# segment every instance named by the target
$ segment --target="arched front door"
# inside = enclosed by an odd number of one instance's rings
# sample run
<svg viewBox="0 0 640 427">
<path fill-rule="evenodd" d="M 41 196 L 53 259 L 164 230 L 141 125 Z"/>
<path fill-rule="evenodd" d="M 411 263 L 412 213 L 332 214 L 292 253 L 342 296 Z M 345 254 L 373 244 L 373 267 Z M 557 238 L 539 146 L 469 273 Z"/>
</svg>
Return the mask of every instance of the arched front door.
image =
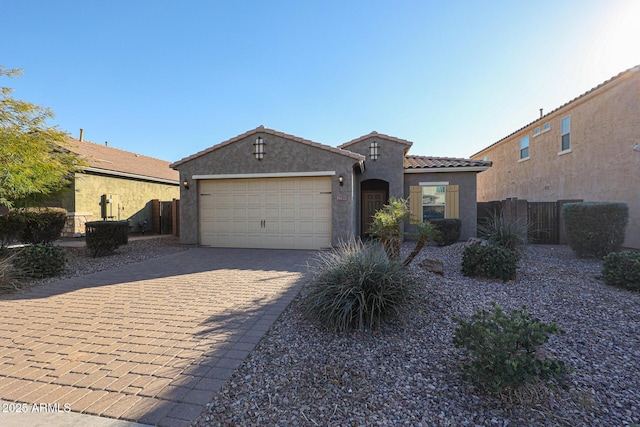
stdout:
<svg viewBox="0 0 640 427">
<path fill-rule="evenodd" d="M 375 212 L 388 202 L 389 184 L 387 181 L 375 179 L 361 181 L 361 236 L 365 237 L 369 235 L 369 231 Z"/>
</svg>

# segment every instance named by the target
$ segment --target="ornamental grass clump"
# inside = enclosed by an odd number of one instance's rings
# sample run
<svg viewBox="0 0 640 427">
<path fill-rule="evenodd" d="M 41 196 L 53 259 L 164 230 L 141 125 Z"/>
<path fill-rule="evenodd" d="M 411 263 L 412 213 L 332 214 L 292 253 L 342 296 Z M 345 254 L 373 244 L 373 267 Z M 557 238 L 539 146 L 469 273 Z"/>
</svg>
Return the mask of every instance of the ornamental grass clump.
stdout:
<svg viewBox="0 0 640 427">
<path fill-rule="evenodd" d="M 497 304 L 493 303 L 494 312 L 478 309 L 469 322 L 455 316 L 453 320 L 460 325 L 454 332 L 453 343 L 455 347 L 467 349 L 471 356 L 471 361 L 462 365 L 463 377 L 481 390 L 493 393 L 500 393 L 518 388 L 526 384 L 562 376 L 566 371 L 564 362 L 556 359 L 540 359 L 537 355 L 541 346 L 549 341 L 551 334 L 565 334 L 555 323 L 545 323 L 523 311 L 513 310 L 508 316 Z"/>
<path fill-rule="evenodd" d="M 377 244 L 367 244 L 352 239 L 339 245 L 331 251 L 320 253 L 316 263 L 311 267 L 312 277 L 305 299 L 305 314 L 308 318 L 321 324 L 330 330 L 341 332 L 349 330 L 370 330 L 377 329 L 383 320 L 389 317 L 398 315 L 410 296 L 415 282 L 408 270 L 397 261 L 389 259 L 384 250 Z"/>
</svg>

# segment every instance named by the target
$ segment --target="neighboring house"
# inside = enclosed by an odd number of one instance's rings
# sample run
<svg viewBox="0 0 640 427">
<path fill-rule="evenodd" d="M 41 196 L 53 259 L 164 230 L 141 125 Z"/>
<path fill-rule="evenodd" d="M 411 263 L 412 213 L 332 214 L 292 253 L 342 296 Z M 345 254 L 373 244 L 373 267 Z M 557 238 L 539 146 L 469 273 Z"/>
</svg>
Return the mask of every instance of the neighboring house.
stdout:
<svg viewBox="0 0 640 427">
<path fill-rule="evenodd" d="M 462 159 L 438 158 L 406 155 L 412 142 L 374 132 L 335 148 L 261 126 L 170 165 L 181 173 L 180 243 L 224 247 L 280 248 L 316 249 L 329 247 L 349 238 L 366 234 L 371 221 L 371 215 L 392 197 L 411 197 L 413 214 L 419 218 L 460 218 L 462 222 L 462 240 L 476 235 L 476 174 L 490 167 L 490 162 Z"/>
<path fill-rule="evenodd" d="M 569 200 L 624 202 L 629 206 L 629 219 L 624 246 L 640 249 L 640 65 L 623 72 L 475 154 L 471 158 L 488 160 L 493 163 L 492 169 L 478 177 L 478 202 L 503 200 L 509 198 L 525 199 L 530 202 L 551 202 Z"/>
<path fill-rule="evenodd" d="M 169 167 L 169 162 L 114 148 L 85 141 L 81 139 L 69 138 L 66 148 L 82 157 L 87 164 L 82 173 L 76 173 L 72 181 L 70 190 L 59 199 L 47 204 L 65 208 L 68 212 L 68 221 L 63 233 L 64 237 L 76 237 L 85 234 L 85 222 L 105 219 L 110 220 L 129 220 L 132 231 L 141 231 L 141 224 L 146 221 L 145 230 L 152 230 L 152 200 L 168 201 L 179 198 L 179 188 L 178 173 Z"/>
</svg>

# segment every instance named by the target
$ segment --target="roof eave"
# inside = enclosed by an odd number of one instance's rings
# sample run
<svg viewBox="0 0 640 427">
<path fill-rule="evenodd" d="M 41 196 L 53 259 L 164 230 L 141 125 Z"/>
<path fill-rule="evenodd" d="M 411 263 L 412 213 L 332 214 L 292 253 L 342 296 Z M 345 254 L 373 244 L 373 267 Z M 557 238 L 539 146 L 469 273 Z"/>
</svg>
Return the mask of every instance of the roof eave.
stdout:
<svg viewBox="0 0 640 427">
<path fill-rule="evenodd" d="M 405 168 L 404 172 L 405 174 L 418 173 L 427 173 L 450 172 L 481 172 L 489 169 L 490 166 L 465 166 L 461 167 L 428 167 L 414 168 L 416 167 L 409 168 Z"/>
</svg>

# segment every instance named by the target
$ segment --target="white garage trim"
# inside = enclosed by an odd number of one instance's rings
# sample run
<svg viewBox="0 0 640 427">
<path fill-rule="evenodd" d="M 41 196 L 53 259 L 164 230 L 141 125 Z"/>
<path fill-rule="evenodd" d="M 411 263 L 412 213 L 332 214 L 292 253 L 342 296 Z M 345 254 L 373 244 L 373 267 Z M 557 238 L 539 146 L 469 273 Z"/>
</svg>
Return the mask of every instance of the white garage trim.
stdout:
<svg viewBox="0 0 640 427">
<path fill-rule="evenodd" d="M 335 171 L 311 171 L 309 172 L 290 172 L 268 173 L 231 174 L 196 175 L 193 175 L 191 179 L 195 180 L 214 179 L 231 179 L 254 178 L 276 178 L 299 177 L 310 177 L 333 176 L 337 175 Z"/>
</svg>

